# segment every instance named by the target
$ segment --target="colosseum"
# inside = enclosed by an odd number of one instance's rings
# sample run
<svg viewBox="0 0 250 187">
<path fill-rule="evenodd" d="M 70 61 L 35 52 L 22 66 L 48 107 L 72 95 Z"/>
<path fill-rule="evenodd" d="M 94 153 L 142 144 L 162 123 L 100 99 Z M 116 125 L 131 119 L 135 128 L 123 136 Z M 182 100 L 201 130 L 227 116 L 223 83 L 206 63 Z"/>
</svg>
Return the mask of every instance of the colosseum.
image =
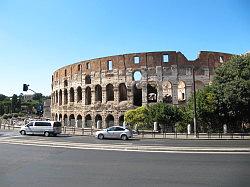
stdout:
<svg viewBox="0 0 250 187">
<path fill-rule="evenodd" d="M 106 57 L 83 61 L 60 68 L 53 73 L 52 80 L 51 111 L 52 119 L 61 121 L 66 126 L 102 128 L 114 125 L 122 125 L 124 122 L 124 114 L 127 110 L 151 103 L 163 102 L 175 105 L 185 104 L 188 98 L 191 96 L 194 89 L 199 89 L 210 83 L 214 75 L 215 68 L 230 58 L 232 54 L 217 52 L 201 51 L 196 60 L 188 60 L 181 52 L 171 51 L 163 51 L 161 52 L 151 52 L 127 54 Z"/>
</svg>

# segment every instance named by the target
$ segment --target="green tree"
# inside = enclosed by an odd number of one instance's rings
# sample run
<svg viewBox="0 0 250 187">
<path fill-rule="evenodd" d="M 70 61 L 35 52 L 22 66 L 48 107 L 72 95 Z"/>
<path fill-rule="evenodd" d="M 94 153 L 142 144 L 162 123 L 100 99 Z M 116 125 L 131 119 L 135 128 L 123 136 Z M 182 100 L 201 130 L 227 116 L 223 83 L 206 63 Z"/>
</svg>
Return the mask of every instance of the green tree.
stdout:
<svg viewBox="0 0 250 187">
<path fill-rule="evenodd" d="M 33 97 L 33 100 L 37 100 L 41 102 L 43 98 L 43 95 L 40 93 L 35 93 Z"/>
<path fill-rule="evenodd" d="M 140 106 L 142 107 L 139 107 L 135 109 L 129 110 L 125 112 L 125 120 L 126 122 L 135 126 L 136 124 L 137 128 L 143 129 L 145 129 L 149 128 L 148 123 L 148 118 L 147 120 L 148 115 L 148 111 L 146 107 L 144 106 Z"/>
<path fill-rule="evenodd" d="M 219 115 L 223 118 L 225 123 L 229 125 L 231 129 L 235 131 L 240 130 L 242 123 L 249 123 L 250 113 L 249 111 L 250 107 L 249 100 L 250 102 L 250 54 L 247 55 L 235 56 L 229 61 L 225 63 L 217 69 L 213 84 L 213 92 L 215 95 L 215 102 L 218 107 L 218 111 Z"/>
<path fill-rule="evenodd" d="M 13 113 L 18 112 L 18 98 L 16 94 L 13 94 L 11 101 L 12 114 Z"/>
<path fill-rule="evenodd" d="M 179 110 L 176 106 L 170 105 L 163 103 L 155 103 L 157 104 L 149 105 L 148 108 L 148 119 L 150 124 L 153 124 L 153 122 L 156 122 L 161 125 L 165 127 L 166 126 L 175 126 L 176 123 L 181 120 L 181 116 Z"/>
<path fill-rule="evenodd" d="M 2 101 L 6 99 L 8 97 L 2 94 L 0 94 L 0 101 Z"/>
<path fill-rule="evenodd" d="M 212 86 L 206 86 L 205 88 L 196 92 L 196 107 L 198 130 L 201 131 L 206 132 L 207 130 L 211 131 L 212 128 L 215 131 L 221 130 L 222 128 L 220 117 L 218 112 L 218 108 L 216 102 L 216 97 L 214 92 L 213 94 Z M 183 110 L 183 115 L 187 117 L 186 119 L 190 125 L 191 124 L 193 123 L 194 109 L 194 98 L 193 96 L 189 99 L 187 107 Z"/>
</svg>

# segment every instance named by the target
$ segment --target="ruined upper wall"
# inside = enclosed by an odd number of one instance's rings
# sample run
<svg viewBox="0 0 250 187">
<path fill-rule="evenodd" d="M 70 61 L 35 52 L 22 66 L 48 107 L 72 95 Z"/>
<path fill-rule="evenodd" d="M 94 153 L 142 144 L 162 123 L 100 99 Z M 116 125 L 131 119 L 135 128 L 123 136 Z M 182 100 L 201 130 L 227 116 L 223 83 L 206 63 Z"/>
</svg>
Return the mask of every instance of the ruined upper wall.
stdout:
<svg viewBox="0 0 250 187">
<path fill-rule="evenodd" d="M 158 66 L 169 67 L 173 65 L 181 66 L 190 65 L 194 63 L 198 66 L 213 67 L 217 67 L 220 63 L 221 60 L 226 61 L 232 56 L 232 54 L 216 52 L 205 51 L 201 51 L 198 56 L 198 58 L 194 61 L 189 61 L 181 52 L 171 51 L 162 51 L 160 52 L 156 52 L 136 53 L 111 56 L 99 58 L 83 61 L 66 66 L 61 68 L 57 70 L 53 73 L 53 77 L 54 81 L 56 81 L 62 78 L 67 76 L 72 75 L 79 73 L 89 74 L 92 72 L 97 72 L 110 71 L 108 68 L 108 61 L 112 61 L 112 71 L 117 70 L 125 70 L 129 68 L 133 70 L 138 70 L 144 67 L 149 68 Z M 164 54 L 168 56 L 168 62 L 164 62 L 163 58 Z M 134 57 L 139 57 L 139 63 L 134 63 Z"/>
</svg>

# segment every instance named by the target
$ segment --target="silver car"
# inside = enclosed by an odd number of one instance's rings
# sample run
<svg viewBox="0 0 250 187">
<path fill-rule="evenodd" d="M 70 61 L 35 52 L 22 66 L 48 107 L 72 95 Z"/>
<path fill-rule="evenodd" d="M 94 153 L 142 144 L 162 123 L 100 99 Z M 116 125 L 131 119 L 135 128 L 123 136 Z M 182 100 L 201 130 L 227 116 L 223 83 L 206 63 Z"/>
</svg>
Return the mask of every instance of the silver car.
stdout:
<svg viewBox="0 0 250 187">
<path fill-rule="evenodd" d="M 130 138 L 132 138 L 133 134 L 131 130 L 127 128 L 124 128 L 120 126 L 114 126 L 110 127 L 106 129 L 101 130 L 96 132 L 96 138 L 100 139 L 109 138 L 114 138 L 119 139 L 126 140 Z"/>
</svg>

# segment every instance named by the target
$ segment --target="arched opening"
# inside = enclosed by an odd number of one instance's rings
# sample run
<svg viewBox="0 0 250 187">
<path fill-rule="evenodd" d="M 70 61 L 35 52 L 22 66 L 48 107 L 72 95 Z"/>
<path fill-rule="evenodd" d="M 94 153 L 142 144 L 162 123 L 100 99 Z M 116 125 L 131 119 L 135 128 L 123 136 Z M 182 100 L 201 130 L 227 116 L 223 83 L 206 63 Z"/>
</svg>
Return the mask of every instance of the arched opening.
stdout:
<svg viewBox="0 0 250 187">
<path fill-rule="evenodd" d="M 85 126 L 86 128 L 90 128 L 92 125 L 92 119 L 90 114 L 89 114 L 85 116 Z"/>
<path fill-rule="evenodd" d="M 126 83 L 122 83 L 120 84 L 119 85 L 119 102 L 127 100 L 127 88 L 125 84 Z"/>
<path fill-rule="evenodd" d="M 112 84 L 108 84 L 106 87 L 106 97 L 107 101 L 114 101 L 114 88 Z"/>
<path fill-rule="evenodd" d="M 107 127 L 115 126 L 114 125 L 114 119 L 113 115 L 109 114 L 106 118 L 106 123 Z"/>
<path fill-rule="evenodd" d="M 86 65 L 86 69 L 90 69 L 91 67 L 90 62 L 87 62 Z"/>
<path fill-rule="evenodd" d="M 123 126 L 124 119 L 124 115 L 121 115 L 119 118 L 119 125 L 122 126 Z"/>
<path fill-rule="evenodd" d="M 81 102 L 82 100 L 82 88 L 79 86 L 77 89 L 77 102 Z"/>
<path fill-rule="evenodd" d="M 91 79 L 90 75 L 86 75 L 85 78 L 85 84 L 91 84 Z"/>
<path fill-rule="evenodd" d="M 53 116 L 54 121 L 58 121 L 58 114 L 56 113 L 54 117 Z"/>
<path fill-rule="evenodd" d="M 66 79 L 64 82 L 64 87 L 67 87 L 68 85 L 68 81 Z"/>
<path fill-rule="evenodd" d="M 99 129 L 100 128 L 102 128 L 102 116 L 98 114 L 97 114 L 95 118 L 95 128 L 98 128 L 97 126 L 98 120 L 100 124 L 100 125 Z"/>
<path fill-rule="evenodd" d="M 74 102 L 74 90 L 71 86 L 70 91 L 70 102 Z"/>
<path fill-rule="evenodd" d="M 75 119 L 74 114 L 71 114 L 69 117 L 69 126 L 75 126 Z"/>
<path fill-rule="evenodd" d="M 68 93 L 67 89 L 64 89 L 64 104 L 68 104 Z"/>
<path fill-rule="evenodd" d="M 185 83 L 182 81 L 180 81 L 178 85 L 178 101 L 184 101 L 186 98 L 186 90 Z"/>
<path fill-rule="evenodd" d="M 139 84 L 139 83 L 135 84 L 133 86 L 133 105 L 138 106 L 142 106 L 142 89 Z"/>
<path fill-rule="evenodd" d="M 62 90 L 60 88 L 59 95 L 59 105 L 62 105 Z"/>
<path fill-rule="evenodd" d="M 58 119 L 61 123 L 62 121 L 62 114 L 59 114 L 59 117 Z"/>
<path fill-rule="evenodd" d="M 79 115 L 77 117 L 77 125 L 75 125 L 79 128 L 82 128 L 82 117 L 83 116 Z"/>
<path fill-rule="evenodd" d="M 141 71 L 137 70 L 135 71 L 134 71 L 133 75 L 132 79 L 133 77 L 133 81 L 140 81 L 142 79 L 142 75 Z"/>
<path fill-rule="evenodd" d="M 149 84 L 147 86 L 147 95 L 148 103 L 152 103 L 157 102 L 157 91 L 156 86 L 151 86 L 153 85 Z"/>
<path fill-rule="evenodd" d="M 102 102 L 102 87 L 100 85 L 96 85 L 95 88 L 95 101 L 99 101 Z"/>
<path fill-rule="evenodd" d="M 55 101 L 58 105 L 58 91 L 56 91 L 55 98 L 56 96 Z"/>
<path fill-rule="evenodd" d="M 65 114 L 63 118 L 63 120 L 64 126 L 68 126 L 68 118 L 66 114 Z"/>
<path fill-rule="evenodd" d="M 78 71 L 79 73 L 82 69 L 82 68 L 81 64 L 78 64 Z"/>
<path fill-rule="evenodd" d="M 85 105 L 90 105 L 91 103 L 91 88 L 90 87 L 86 87 L 85 92 Z"/>
<path fill-rule="evenodd" d="M 172 84 L 168 81 L 162 83 L 164 84 L 162 85 L 163 89 L 163 102 L 166 103 L 172 103 Z"/>
</svg>

